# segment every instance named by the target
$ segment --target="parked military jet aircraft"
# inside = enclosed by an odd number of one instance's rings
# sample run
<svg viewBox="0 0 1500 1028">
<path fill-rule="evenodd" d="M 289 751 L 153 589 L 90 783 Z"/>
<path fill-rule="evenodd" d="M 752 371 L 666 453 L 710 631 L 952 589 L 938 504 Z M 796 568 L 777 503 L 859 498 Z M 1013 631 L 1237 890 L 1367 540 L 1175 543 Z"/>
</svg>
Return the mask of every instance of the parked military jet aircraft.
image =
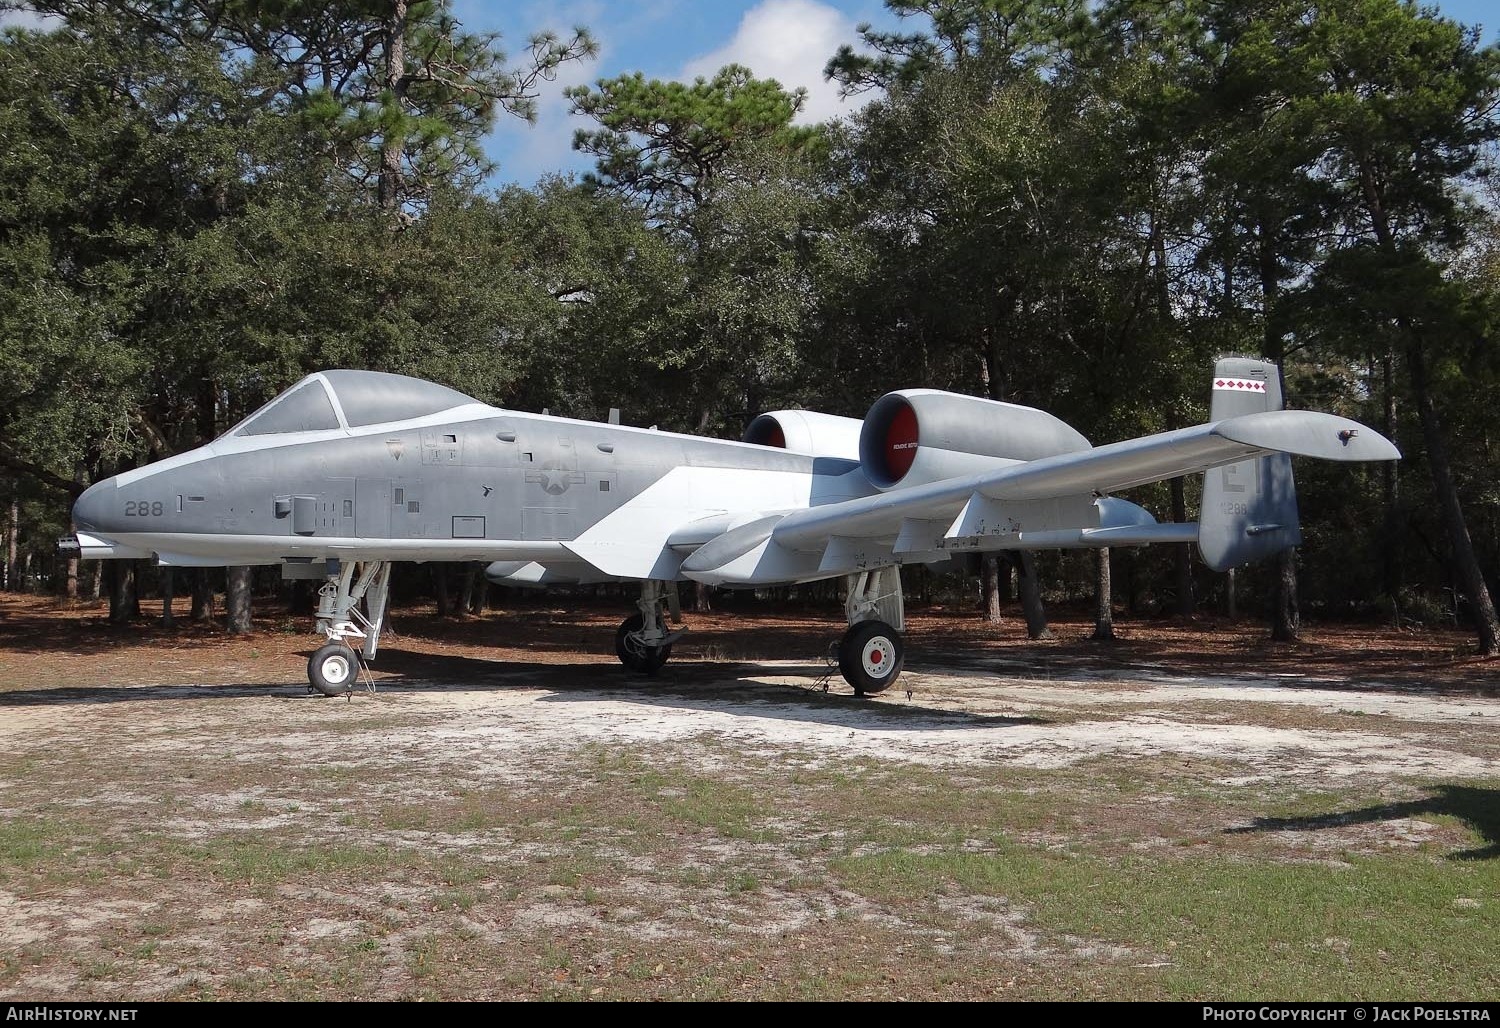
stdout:
<svg viewBox="0 0 1500 1028">
<path fill-rule="evenodd" d="M 322 579 L 317 625 L 328 641 L 309 660 L 309 682 L 329 696 L 354 687 L 360 660 L 348 643 L 361 639 L 364 660 L 376 658 L 393 561 L 487 561 L 492 581 L 523 584 L 640 580 L 638 610 L 618 627 L 615 649 L 626 668 L 651 674 L 667 660 L 680 631 L 669 631 L 663 615 L 682 579 L 740 588 L 845 577 L 847 629 L 838 650 L 842 674 L 859 694 L 888 688 L 902 670 L 904 617 L 899 567 L 976 551 L 1195 542 L 1208 565 L 1220 570 L 1297 545 L 1300 535 L 1289 454 L 1344 461 L 1393 460 L 1400 454 L 1386 438 L 1354 421 L 1323 413 L 1283 410 L 1277 367 L 1259 360 L 1225 357 L 1214 368 L 1211 423 L 1096 447 L 1068 425 L 1042 410 L 928 389 L 902 389 L 879 398 L 862 421 L 796 409 L 762 414 L 736 442 L 502 410 L 430 381 L 366 371 L 338 370 L 309 375 L 212 443 L 91 486 L 74 505 L 75 552 L 89 558 L 148 558 L 167 566 L 281 565 L 284 577 Z M 1110 492 L 1192 473 L 1206 474 L 1198 524 L 1159 524 L 1146 510 Z"/>
</svg>

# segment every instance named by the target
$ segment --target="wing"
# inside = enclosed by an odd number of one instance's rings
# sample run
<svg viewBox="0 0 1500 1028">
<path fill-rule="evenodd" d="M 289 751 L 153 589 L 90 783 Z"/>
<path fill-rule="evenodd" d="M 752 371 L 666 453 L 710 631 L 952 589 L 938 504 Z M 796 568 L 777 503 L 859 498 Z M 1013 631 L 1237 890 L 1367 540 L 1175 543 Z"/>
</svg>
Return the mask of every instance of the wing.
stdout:
<svg viewBox="0 0 1500 1028">
<path fill-rule="evenodd" d="M 1101 494 L 1203 471 L 1278 452 L 1341 461 L 1397 460 L 1397 448 L 1377 432 L 1347 418 L 1311 411 L 1267 411 L 1027 462 L 939 482 L 790 512 L 770 526 L 760 523 L 740 542 L 765 541 L 765 547 L 706 546 L 682 564 L 691 577 L 723 582 L 764 580 L 760 574 L 801 569 L 788 578 L 822 578 L 839 570 L 903 560 L 932 559 L 986 536 L 1010 536 L 1009 543 L 1020 546 L 1118 545 L 1195 539 L 1196 527 L 1158 524 L 1140 507 Z"/>
</svg>

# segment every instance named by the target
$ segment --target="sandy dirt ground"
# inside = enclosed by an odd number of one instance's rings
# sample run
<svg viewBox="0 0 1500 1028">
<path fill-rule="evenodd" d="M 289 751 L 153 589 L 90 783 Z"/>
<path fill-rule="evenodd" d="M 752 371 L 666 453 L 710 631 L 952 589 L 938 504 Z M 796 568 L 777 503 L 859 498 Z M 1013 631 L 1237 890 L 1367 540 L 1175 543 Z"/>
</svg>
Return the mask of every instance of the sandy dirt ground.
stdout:
<svg viewBox="0 0 1500 1028">
<path fill-rule="evenodd" d="M 808 616 L 702 617 L 659 678 L 633 679 L 607 653 L 615 613 L 537 608 L 444 625 L 414 612 L 401 616 L 369 686 L 346 701 L 309 695 L 301 672 L 314 640 L 287 618 L 239 640 L 205 627 L 108 629 L 96 612 L 10 598 L 0 603 L 0 855 L 0 998 L 201 997 L 526 998 L 561 993 L 610 998 L 807 994 L 809 972 L 840 996 L 935 995 L 898 962 L 855 978 L 794 955 L 852 934 L 885 953 L 956 954 L 974 970 L 951 995 L 992 995 L 1044 957 L 1059 977 L 1049 995 L 1080 994 L 1068 969 L 1095 962 L 1127 977 L 1173 961 L 1140 940 L 1095 938 L 1033 926 L 1024 906 L 961 890 L 912 904 L 816 871 L 881 849 L 883 828 L 860 820 L 860 802 L 881 825 L 919 824 L 901 845 L 987 848 L 985 838 L 949 840 L 977 828 L 944 805 L 914 814 L 887 781 L 968 783 L 979 793 L 1036 794 L 1042 815 L 1009 828 L 1031 846 L 1065 845 L 1083 831 L 1127 854 L 1200 836 L 1229 839 L 1282 797 L 1349 793 L 1390 803 L 1390 816 L 1295 825 L 1256 846 L 1301 859 L 1464 843 L 1450 819 L 1431 816 L 1431 784 L 1491 780 L 1500 758 L 1500 696 L 1495 665 L 1465 656 L 1466 638 L 1333 627 L 1313 630 L 1297 647 L 1271 647 L 1257 625 L 1127 623 L 1113 648 L 1087 642 L 1083 622 L 1061 621 L 1056 642 L 1037 645 L 937 610 L 913 617 L 907 675 L 884 696 L 856 700 L 821 657 L 836 627 Z M 714 972 L 692 971 L 707 947 Z"/>
</svg>

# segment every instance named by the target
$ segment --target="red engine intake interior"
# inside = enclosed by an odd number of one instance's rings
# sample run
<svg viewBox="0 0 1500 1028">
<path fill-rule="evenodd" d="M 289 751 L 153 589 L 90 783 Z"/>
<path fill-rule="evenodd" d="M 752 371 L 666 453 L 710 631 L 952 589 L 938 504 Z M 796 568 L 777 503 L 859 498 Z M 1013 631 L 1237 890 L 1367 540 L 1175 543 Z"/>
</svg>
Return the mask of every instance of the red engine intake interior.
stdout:
<svg viewBox="0 0 1500 1028">
<path fill-rule="evenodd" d="M 787 445 L 784 429 L 775 418 L 763 414 L 754 419 L 746 431 L 742 441 L 760 445 L 786 449 Z"/>
<path fill-rule="evenodd" d="M 902 403 L 897 409 L 886 430 L 885 451 L 887 470 L 892 482 L 898 481 L 905 476 L 913 464 L 918 448 L 918 424 L 915 410 L 908 404 Z"/>
</svg>

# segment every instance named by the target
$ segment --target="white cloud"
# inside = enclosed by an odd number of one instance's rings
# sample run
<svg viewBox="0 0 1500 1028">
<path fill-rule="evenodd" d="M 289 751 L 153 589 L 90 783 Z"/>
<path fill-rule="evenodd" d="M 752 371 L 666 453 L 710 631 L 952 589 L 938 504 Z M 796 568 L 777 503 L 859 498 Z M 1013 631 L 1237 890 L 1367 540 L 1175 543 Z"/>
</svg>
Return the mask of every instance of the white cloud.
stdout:
<svg viewBox="0 0 1500 1028">
<path fill-rule="evenodd" d="M 733 38 L 724 46 L 690 60 L 683 70 L 683 78 L 710 77 L 726 64 L 735 63 L 748 67 L 759 78 L 774 78 L 786 89 L 805 88 L 809 94 L 796 123 L 810 124 L 851 113 L 870 99 L 868 94 L 841 101 L 836 84 L 824 80 L 823 69 L 841 44 L 857 42 L 856 23 L 834 8 L 814 0 L 765 0 L 745 13 Z"/>
</svg>

